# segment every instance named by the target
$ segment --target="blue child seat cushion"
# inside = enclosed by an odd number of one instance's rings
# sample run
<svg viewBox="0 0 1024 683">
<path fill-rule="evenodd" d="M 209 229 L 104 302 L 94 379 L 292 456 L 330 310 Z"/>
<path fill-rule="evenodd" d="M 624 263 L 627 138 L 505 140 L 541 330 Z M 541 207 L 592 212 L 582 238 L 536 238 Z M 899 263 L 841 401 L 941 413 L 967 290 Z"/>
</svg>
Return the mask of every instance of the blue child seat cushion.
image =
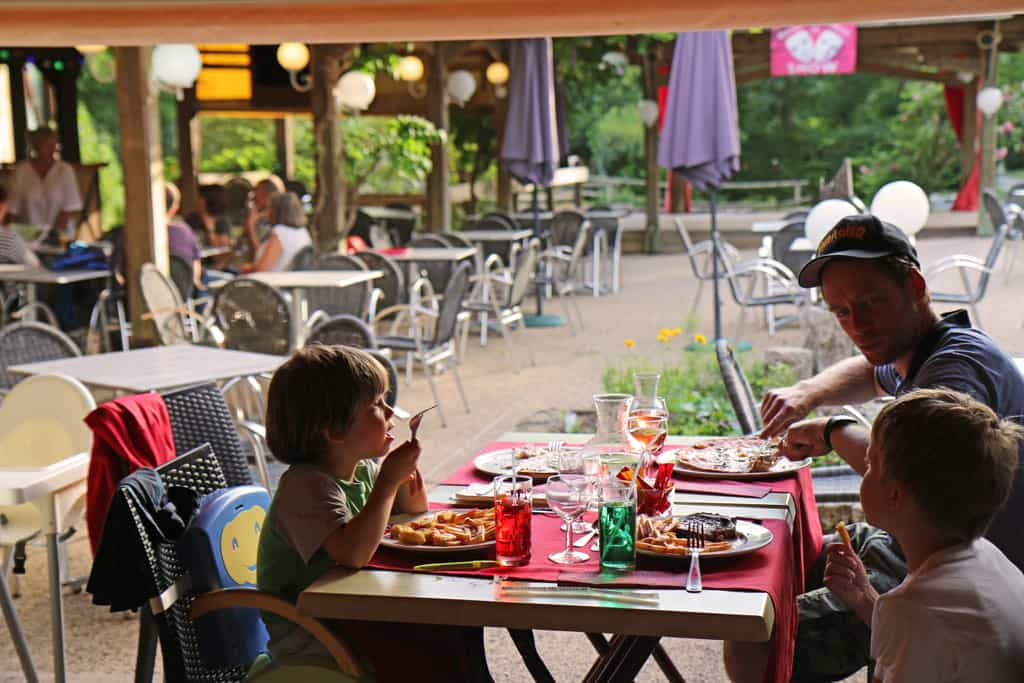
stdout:
<svg viewBox="0 0 1024 683">
<path fill-rule="evenodd" d="M 196 513 L 178 543 L 178 554 L 192 581 L 192 592 L 197 595 L 220 589 L 257 587 L 256 565 L 259 537 L 270 503 L 269 493 L 259 486 L 238 486 L 213 492 L 203 498 Z M 234 608 L 215 611 L 195 620 L 202 660 L 209 667 L 249 666 L 266 647 L 269 636 L 257 610 L 252 608 Z"/>
</svg>

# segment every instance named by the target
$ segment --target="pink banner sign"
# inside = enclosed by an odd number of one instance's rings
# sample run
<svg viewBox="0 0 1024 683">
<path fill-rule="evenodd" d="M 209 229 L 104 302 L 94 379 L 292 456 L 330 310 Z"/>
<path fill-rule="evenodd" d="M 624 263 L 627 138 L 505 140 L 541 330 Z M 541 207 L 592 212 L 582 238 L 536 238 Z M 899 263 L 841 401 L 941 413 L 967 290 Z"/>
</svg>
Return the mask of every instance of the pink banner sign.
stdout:
<svg viewBox="0 0 1024 683">
<path fill-rule="evenodd" d="M 807 26 L 796 26 L 773 30 L 771 38 L 771 76 L 829 75 L 853 73 L 856 69 L 857 41 L 857 25 L 844 23 Z"/>
</svg>

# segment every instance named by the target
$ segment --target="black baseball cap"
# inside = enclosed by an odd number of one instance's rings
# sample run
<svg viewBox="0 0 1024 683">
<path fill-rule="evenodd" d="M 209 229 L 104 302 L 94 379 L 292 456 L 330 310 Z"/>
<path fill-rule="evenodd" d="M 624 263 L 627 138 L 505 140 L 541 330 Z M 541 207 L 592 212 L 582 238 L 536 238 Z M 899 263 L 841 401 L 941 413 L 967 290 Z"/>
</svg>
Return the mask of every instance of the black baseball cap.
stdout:
<svg viewBox="0 0 1024 683">
<path fill-rule="evenodd" d="M 890 256 L 902 256 L 907 258 L 920 268 L 916 250 L 904 232 L 892 224 L 879 220 L 876 216 L 865 214 L 844 217 L 823 237 L 817 248 L 815 257 L 802 268 L 798 277 L 798 282 L 802 287 L 809 288 L 821 285 L 821 272 L 831 259 L 839 257 L 843 258 L 874 259 Z"/>
</svg>

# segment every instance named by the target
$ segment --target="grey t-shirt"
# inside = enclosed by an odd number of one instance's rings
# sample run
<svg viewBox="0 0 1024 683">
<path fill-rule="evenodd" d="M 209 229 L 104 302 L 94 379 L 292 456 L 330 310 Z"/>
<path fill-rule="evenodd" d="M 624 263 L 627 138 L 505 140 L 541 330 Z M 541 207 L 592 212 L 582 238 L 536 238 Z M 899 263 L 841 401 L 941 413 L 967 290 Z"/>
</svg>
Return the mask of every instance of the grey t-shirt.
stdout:
<svg viewBox="0 0 1024 683">
<path fill-rule="evenodd" d="M 1024 425 L 1024 377 L 1011 357 L 1001 350 L 989 336 L 982 331 L 972 327 L 966 311 L 959 310 L 944 315 L 920 349 L 906 378 L 901 378 L 892 364 L 876 368 L 876 377 L 881 388 L 894 396 L 900 396 L 916 388 L 932 388 L 943 387 L 965 393 L 989 406 L 1000 416 Z M 1024 445 L 1022 441 L 1020 451 L 1022 461 L 1018 465 L 1010 498 L 992 522 L 985 536 L 1024 572 Z"/>
</svg>

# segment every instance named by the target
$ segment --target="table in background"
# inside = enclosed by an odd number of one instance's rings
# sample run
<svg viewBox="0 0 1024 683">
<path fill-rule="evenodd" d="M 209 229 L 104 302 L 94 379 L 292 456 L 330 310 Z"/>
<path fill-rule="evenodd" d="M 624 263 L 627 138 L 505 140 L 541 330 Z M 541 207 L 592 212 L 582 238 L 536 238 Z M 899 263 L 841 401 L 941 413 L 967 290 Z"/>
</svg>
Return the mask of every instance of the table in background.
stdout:
<svg viewBox="0 0 1024 683">
<path fill-rule="evenodd" d="M 64 285 L 99 279 L 107 279 L 112 275 L 111 271 L 106 269 L 92 270 L 93 269 L 53 271 L 39 268 L 33 269 L 18 267 L 14 269 L 0 269 L 0 282 L 12 282 L 25 285 L 26 304 L 34 304 L 37 300 L 37 284 Z M 27 319 L 34 320 L 34 312 L 30 310 Z"/>
<path fill-rule="evenodd" d="M 42 531 L 46 538 L 49 576 L 49 596 L 51 608 L 51 627 L 55 680 L 59 683 L 66 681 L 64 650 L 63 606 L 58 543 L 58 500 L 67 490 L 78 489 L 73 495 L 83 494 L 89 466 L 89 453 L 81 453 L 43 467 L 11 469 L 0 468 L 0 505 L 17 505 L 32 503 L 39 509 L 43 520 Z M 27 658 L 28 650 L 14 612 L 8 620 L 23 669 L 31 671 L 31 661 Z M 0 574 L 0 589 L 7 593 L 6 576 Z M 9 592 L 3 599 L 9 600 Z"/>
<path fill-rule="evenodd" d="M 343 288 L 368 282 L 381 277 L 381 271 L 304 270 L 300 271 L 277 271 L 249 273 L 241 277 L 259 281 L 272 287 L 290 291 L 291 320 L 290 333 L 290 347 L 293 351 L 302 345 L 303 326 L 309 315 L 306 290 L 312 288 Z M 228 280 L 224 280 L 209 284 L 212 289 L 223 286 Z"/>
<path fill-rule="evenodd" d="M 273 372 L 284 362 L 285 357 L 185 344 L 149 348 L 84 356 L 11 366 L 7 370 L 13 374 L 30 375 L 57 373 L 68 375 L 91 387 L 126 393 L 140 393 L 164 390 L 212 381 L 218 381 Z"/>
<path fill-rule="evenodd" d="M 408 287 L 417 279 L 417 264 L 421 262 L 449 262 L 454 264 L 465 259 L 475 258 L 479 250 L 475 247 L 406 247 L 393 249 L 375 250 L 374 251 L 395 261 L 403 263 L 406 267 L 406 283 Z"/>
</svg>

